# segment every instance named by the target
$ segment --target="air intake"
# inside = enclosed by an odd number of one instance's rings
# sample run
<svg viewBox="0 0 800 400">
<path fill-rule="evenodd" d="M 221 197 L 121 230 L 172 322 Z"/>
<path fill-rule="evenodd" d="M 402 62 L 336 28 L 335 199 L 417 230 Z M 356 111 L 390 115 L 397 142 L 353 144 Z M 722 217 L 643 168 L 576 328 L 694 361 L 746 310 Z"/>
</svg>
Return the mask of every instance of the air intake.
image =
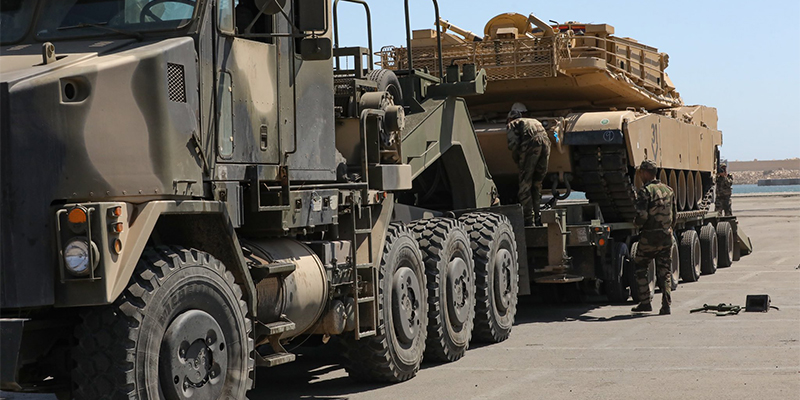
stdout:
<svg viewBox="0 0 800 400">
<path fill-rule="evenodd" d="M 169 99 L 174 102 L 182 103 L 186 103 L 186 92 L 184 70 L 184 66 L 180 64 L 167 63 L 167 73 L 168 83 Z"/>
</svg>

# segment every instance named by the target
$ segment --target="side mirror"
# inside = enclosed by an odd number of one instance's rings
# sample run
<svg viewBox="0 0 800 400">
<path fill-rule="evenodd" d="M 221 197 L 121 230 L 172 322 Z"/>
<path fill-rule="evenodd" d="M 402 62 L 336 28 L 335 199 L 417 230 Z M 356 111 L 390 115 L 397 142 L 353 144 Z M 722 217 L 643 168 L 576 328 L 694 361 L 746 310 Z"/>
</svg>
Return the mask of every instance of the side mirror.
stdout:
<svg viewBox="0 0 800 400">
<path fill-rule="evenodd" d="M 312 61 L 330 60 L 332 57 L 332 42 L 330 38 L 320 37 L 316 37 L 314 38 L 303 38 L 300 44 L 300 55 L 303 60 Z"/>
<path fill-rule="evenodd" d="M 296 9 L 298 18 L 297 25 L 298 29 L 304 32 L 315 32 L 326 31 L 328 28 L 328 0 L 295 0 L 295 11 Z"/>
</svg>

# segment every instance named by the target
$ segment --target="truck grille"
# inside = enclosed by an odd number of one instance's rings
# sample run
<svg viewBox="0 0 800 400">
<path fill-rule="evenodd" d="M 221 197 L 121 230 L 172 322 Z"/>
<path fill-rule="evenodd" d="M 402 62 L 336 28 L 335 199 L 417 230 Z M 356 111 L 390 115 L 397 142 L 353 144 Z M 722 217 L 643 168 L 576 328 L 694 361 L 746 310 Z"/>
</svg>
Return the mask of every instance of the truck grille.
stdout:
<svg viewBox="0 0 800 400">
<path fill-rule="evenodd" d="M 180 64 L 167 63 L 168 90 L 169 94 L 169 99 L 174 102 L 182 103 L 186 103 L 186 96 L 185 81 L 184 66 Z"/>
</svg>

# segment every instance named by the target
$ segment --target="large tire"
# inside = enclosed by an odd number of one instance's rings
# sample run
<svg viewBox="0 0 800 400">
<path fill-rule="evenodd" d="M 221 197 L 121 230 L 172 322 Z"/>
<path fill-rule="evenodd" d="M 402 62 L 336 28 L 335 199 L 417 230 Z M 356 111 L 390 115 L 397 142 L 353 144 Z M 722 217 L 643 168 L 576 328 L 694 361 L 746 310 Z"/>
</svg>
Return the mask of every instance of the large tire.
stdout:
<svg viewBox="0 0 800 400">
<path fill-rule="evenodd" d="M 636 279 L 635 272 L 635 264 L 634 267 L 634 274 L 631 274 L 630 279 L 630 290 L 632 299 L 638 303 L 652 301 L 656 287 L 656 267 L 655 260 L 651 260 L 648 269 L 647 275 L 650 294 L 650 299 L 642 299 L 639 292 L 639 285 Z M 636 255 L 638 251 L 638 242 L 635 242 L 631 247 L 631 260 L 635 260 Z"/>
<path fill-rule="evenodd" d="M 608 299 L 611 303 L 623 303 L 627 301 L 630 296 L 629 284 L 625 279 L 625 273 L 627 268 L 627 264 L 631 262 L 627 245 L 624 243 L 615 243 L 612 251 L 610 265 L 607 266 L 606 277 L 604 283 L 605 289 Z"/>
<path fill-rule="evenodd" d="M 679 250 L 680 260 L 681 278 L 687 282 L 694 282 L 699 280 L 701 272 L 701 247 L 698 235 L 696 231 L 692 229 L 688 229 L 681 234 L 681 241 Z"/>
<path fill-rule="evenodd" d="M 717 238 L 718 240 L 718 267 L 722 268 L 731 266 L 734 259 L 734 247 L 735 247 L 733 231 L 729 222 L 725 221 L 718 223 L 716 227 Z"/>
<path fill-rule="evenodd" d="M 399 80 L 393 71 L 386 69 L 378 69 L 370 72 L 371 73 L 367 76 L 367 80 L 377 83 L 377 90 L 387 92 L 392 95 L 394 104 L 402 106 L 404 104 L 404 100 L 401 86 L 400 85 Z"/>
<path fill-rule="evenodd" d="M 469 236 L 475 264 L 476 290 L 475 322 L 473 332 L 473 339 L 481 342 L 496 343 L 506 340 L 509 336 L 513 326 L 518 298 L 519 269 L 517 247 L 513 229 L 506 216 L 479 212 L 462 215 L 459 220 L 464 224 Z"/>
<path fill-rule="evenodd" d="M 471 338 L 475 312 L 475 277 L 473 255 L 467 233 L 463 227 L 457 220 L 445 218 L 433 218 L 415 222 L 409 226 L 419 243 L 423 256 L 427 281 L 428 303 L 428 325 L 425 358 L 446 362 L 456 361 L 464 356 Z"/>
<path fill-rule="evenodd" d="M 191 399 L 215 399 L 236 400 L 245 398 L 246 391 L 252 386 L 254 362 L 252 356 L 254 345 L 251 335 L 252 325 L 246 317 L 247 306 L 233 276 L 220 261 L 203 252 L 175 247 L 146 248 L 128 287 L 113 305 L 93 308 L 83 314 L 83 323 L 76 327 L 77 344 L 72 354 L 76 365 L 73 374 L 77 399 L 148 399 L 153 400 L 186 398 L 185 391 L 192 392 Z"/>
<path fill-rule="evenodd" d="M 673 242 L 671 250 L 671 290 L 674 291 L 678 288 L 680 277 L 680 258 L 679 247 L 677 241 L 673 239 Z"/>
<path fill-rule="evenodd" d="M 713 225 L 709 223 L 702 227 L 700 233 L 701 255 L 701 270 L 703 274 L 708 275 L 713 274 L 717 271 L 718 251 L 718 242 L 716 230 Z"/>
<path fill-rule="evenodd" d="M 343 341 L 346 348 L 346 369 L 352 379 L 362 381 L 385 382 L 400 382 L 413 378 L 419 370 L 425 348 L 427 319 L 427 299 L 425 269 L 418 244 L 411 232 L 404 225 L 394 223 L 389 226 L 378 273 L 378 330 L 375 336 L 356 341 L 351 335 L 347 335 Z"/>
</svg>

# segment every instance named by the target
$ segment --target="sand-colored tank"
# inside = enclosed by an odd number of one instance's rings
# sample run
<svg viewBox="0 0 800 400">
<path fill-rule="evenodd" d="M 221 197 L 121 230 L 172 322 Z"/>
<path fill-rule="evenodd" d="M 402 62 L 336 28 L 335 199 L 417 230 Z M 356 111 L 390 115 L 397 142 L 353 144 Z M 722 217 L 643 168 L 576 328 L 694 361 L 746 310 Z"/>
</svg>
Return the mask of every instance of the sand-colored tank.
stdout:
<svg viewBox="0 0 800 400">
<path fill-rule="evenodd" d="M 485 95 L 468 97 L 469 108 L 491 172 L 500 190 L 501 201 L 516 202 L 517 169 L 506 146 L 505 118 L 513 103 L 524 103 L 529 111 L 527 116 L 539 119 L 549 132 L 553 144 L 546 184 L 583 191 L 591 201 L 599 203 L 607 221 L 630 221 L 634 214 L 635 166 L 645 159 L 655 160 L 661 168 L 660 172 L 676 190 L 682 211 L 703 210 L 710 202 L 718 156 L 717 147 L 722 144 L 722 134 L 717 129 L 717 114 L 715 109 L 703 106 L 686 106 L 665 71 L 669 64 L 669 56 L 633 39 L 614 36 L 614 27 L 607 24 L 586 24 L 573 22 L 551 25 L 534 16 L 506 13 L 492 18 L 485 27 L 482 38 L 447 21 L 441 20 L 444 65 L 475 64 L 478 69 L 485 69 L 489 82 Z M 434 75 L 438 74 L 437 50 L 435 46 L 436 29 L 415 32 L 412 48 L 413 67 L 427 69 Z M 406 48 L 386 47 L 379 53 L 382 67 L 392 69 L 407 68 Z"/>
</svg>

